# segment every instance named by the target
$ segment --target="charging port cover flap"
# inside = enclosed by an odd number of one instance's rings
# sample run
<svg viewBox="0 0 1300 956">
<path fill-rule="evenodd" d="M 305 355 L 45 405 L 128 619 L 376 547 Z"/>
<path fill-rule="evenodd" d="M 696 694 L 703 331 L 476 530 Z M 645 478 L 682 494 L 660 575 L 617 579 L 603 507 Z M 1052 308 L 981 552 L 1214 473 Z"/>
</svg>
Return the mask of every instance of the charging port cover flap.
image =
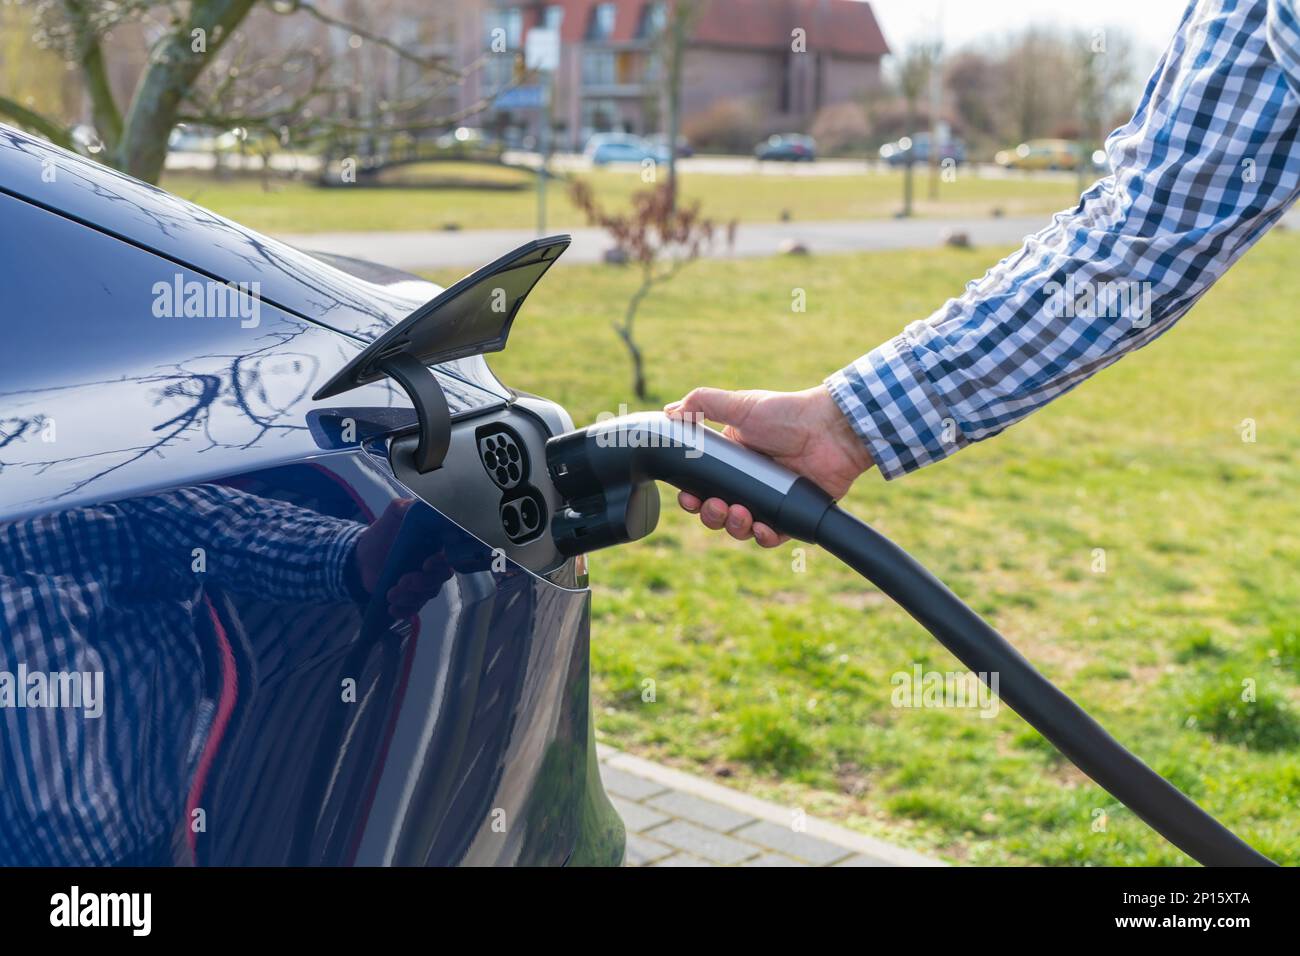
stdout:
<svg viewBox="0 0 1300 956">
<path fill-rule="evenodd" d="M 427 366 L 468 356 L 503 350 L 516 314 L 536 283 L 571 242 L 569 235 L 556 235 L 530 241 L 453 284 L 379 337 L 335 374 L 313 397 L 315 401 L 328 398 L 386 377 L 385 363 L 403 353 Z"/>
</svg>

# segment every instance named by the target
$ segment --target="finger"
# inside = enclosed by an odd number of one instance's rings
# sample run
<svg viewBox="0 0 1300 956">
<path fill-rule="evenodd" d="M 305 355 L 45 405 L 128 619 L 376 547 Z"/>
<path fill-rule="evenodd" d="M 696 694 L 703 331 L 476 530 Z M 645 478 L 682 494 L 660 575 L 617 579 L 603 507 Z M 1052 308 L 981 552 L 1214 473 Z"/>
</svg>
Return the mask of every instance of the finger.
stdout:
<svg viewBox="0 0 1300 956">
<path fill-rule="evenodd" d="M 701 498 L 685 492 L 681 492 L 678 496 L 679 505 L 687 512 L 694 514 L 699 512 L 702 504 Z"/>
<path fill-rule="evenodd" d="M 725 526 L 728 533 L 734 538 L 741 541 L 748 540 L 753 534 L 753 519 L 748 509 L 741 505 L 733 505 L 729 508 Z"/>
<path fill-rule="evenodd" d="M 413 580 L 409 576 L 400 581 L 386 593 L 385 597 L 390 604 L 412 604 L 421 605 L 431 598 L 438 590 L 437 585 L 425 586 L 424 582 Z"/>
<path fill-rule="evenodd" d="M 438 569 L 426 571 L 410 572 L 398 579 L 396 587 L 414 593 L 429 593 L 435 591 L 446 578 Z"/>
<path fill-rule="evenodd" d="M 747 413 L 748 406 L 746 393 L 706 387 L 692 389 L 682 400 L 672 403 L 665 407 L 665 413 L 672 417 L 683 417 L 688 414 L 698 414 L 707 419 L 724 424 L 740 424 Z"/>
<path fill-rule="evenodd" d="M 788 540 L 788 536 L 781 535 L 765 524 L 754 522 L 753 527 L 753 533 L 756 541 L 762 548 L 774 548 Z"/>
<path fill-rule="evenodd" d="M 726 503 L 716 498 L 711 498 L 704 502 L 700 511 L 700 517 L 705 526 L 715 531 L 722 529 L 728 516 L 728 507 Z"/>
<path fill-rule="evenodd" d="M 408 498 L 399 498 L 390 502 L 381 516 L 380 521 L 394 522 L 399 524 L 414 503 L 414 499 Z"/>
</svg>

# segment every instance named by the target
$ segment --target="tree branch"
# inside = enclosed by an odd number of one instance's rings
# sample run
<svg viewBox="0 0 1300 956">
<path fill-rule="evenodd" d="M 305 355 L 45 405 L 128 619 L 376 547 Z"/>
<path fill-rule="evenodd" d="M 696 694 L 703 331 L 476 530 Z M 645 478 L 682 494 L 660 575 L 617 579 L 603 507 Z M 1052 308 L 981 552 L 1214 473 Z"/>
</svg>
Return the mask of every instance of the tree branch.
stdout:
<svg viewBox="0 0 1300 956">
<path fill-rule="evenodd" d="M 53 120 L 37 113 L 9 98 L 0 95 L 0 116 L 7 117 L 17 125 L 44 137 L 57 146 L 71 150 L 74 146 L 69 130 Z"/>
<path fill-rule="evenodd" d="M 357 25 L 331 15 L 307 0 L 295 2 L 289 12 L 301 11 L 308 14 L 322 23 L 330 27 L 346 30 L 388 50 L 406 60 L 429 68 L 460 80 L 462 76 L 459 70 L 449 66 L 439 57 L 423 57 L 382 36 Z"/>
<path fill-rule="evenodd" d="M 91 20 L 87 3 L 82 0 L 64 0 L 64 6 L 70 23 L 74 31 L 79 63 L 91 101 L 92 115 L 97 133 L 109 151 L 114 150 L 121 140 L 123 129 L 123 117 L 111 89 L 99 36 Z"/>
</svg>

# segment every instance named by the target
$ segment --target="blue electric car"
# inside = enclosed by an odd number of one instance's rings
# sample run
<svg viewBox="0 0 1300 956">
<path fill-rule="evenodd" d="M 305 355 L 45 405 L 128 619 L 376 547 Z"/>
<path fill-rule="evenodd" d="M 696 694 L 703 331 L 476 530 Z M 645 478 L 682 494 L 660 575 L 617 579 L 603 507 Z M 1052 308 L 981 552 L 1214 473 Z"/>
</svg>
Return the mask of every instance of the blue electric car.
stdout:
<svg viewBox="0 0 1300 956">
<path fill-rule="evenodd" d="M 584 565 L 557 553 L 548 524 L 560 500 L 545 473 L 544 440 L 573 426 L 562 407 L 502 385 L 481 356 L 502 347 L 525 298 L 568 244 L 562 235 L 528 244 L 446 289 L 370 263 L 306 254 L 66 151 L 0 125 L 0 865 L 616 865 L 622 860 L 624 831 L 602 788 L 595 761 L 588 678 L 589 600 Z"/>
</svg>

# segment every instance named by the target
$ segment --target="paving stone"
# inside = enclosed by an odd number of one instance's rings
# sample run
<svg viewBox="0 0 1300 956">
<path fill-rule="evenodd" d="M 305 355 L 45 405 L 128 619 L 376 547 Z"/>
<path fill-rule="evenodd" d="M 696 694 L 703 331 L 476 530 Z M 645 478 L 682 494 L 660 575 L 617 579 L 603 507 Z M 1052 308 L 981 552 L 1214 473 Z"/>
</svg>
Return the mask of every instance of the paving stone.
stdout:
<svg viewBox="0 0 1300 956">
<path fill-rule="evenodd" d="M 626 850 L 626 866 L 644 866 L 661 859 L 673 853 L 672 849 L 647 837 L 634 833 L 629 833 L 627 837 Z"/>
<path fill-rule="evenodd" d="M 667 788 L 654 782 L 603 764 L 600 769 L 605 789 L 611 793 L 636 801 L 664 792 Z"/>
<path fill-rule="evenodd" d="M 777 851 L 820 866 L 828 865 L 850 855 L 852 851 L 843 847 L 768 821 L 759 821 L 735 831 L 733 835 L 758 844 L 768 849 Z"/>
<path fill-rule="evenodd" d="M 747 867 L 806 867 L 806 864 L 789 857 L 776 853 L 766 853 L 758 857 L 747 861 L 741 865 Z"/>
<path fill-rule="evenodd" d="M 712 864 L 684 853 L 678 853 L 671 856 L 655 862 L 652 866 L 657 867 L 708 867 Z"/>
<path fill-rule="evenodd" d="M 835 864 L 838 867 L 890 867 L 895 865 L 895 864 L 862 854 L 856 854 Z"/>
<path fill-rule="evenodd" d="M 671 790 L 646 801 L 646 805 L 661 811 L 673 817 L 682 818 L 720 832 L 729 832 L 743 825 L 754 821 L 754 818 L 725 806 L 690 794 Z"/>
<path fill-rule="evenodd" d="M 684 820 L 674 820 L 652 830 L 653 838 L 676 848 L 691 853 L 715 864 L 734 864 L 756 855 L 759 851 L 754 847 L 720 833 L 703 828 Z"/>
<path fill-rule="evenodd" d="M 617 796 L 612 796 L 611 801 L 630 832 L 639 832 L 658 825 L 668 820 L 668 816 L 642 804 L 633 802 Z"/>
</svg>

